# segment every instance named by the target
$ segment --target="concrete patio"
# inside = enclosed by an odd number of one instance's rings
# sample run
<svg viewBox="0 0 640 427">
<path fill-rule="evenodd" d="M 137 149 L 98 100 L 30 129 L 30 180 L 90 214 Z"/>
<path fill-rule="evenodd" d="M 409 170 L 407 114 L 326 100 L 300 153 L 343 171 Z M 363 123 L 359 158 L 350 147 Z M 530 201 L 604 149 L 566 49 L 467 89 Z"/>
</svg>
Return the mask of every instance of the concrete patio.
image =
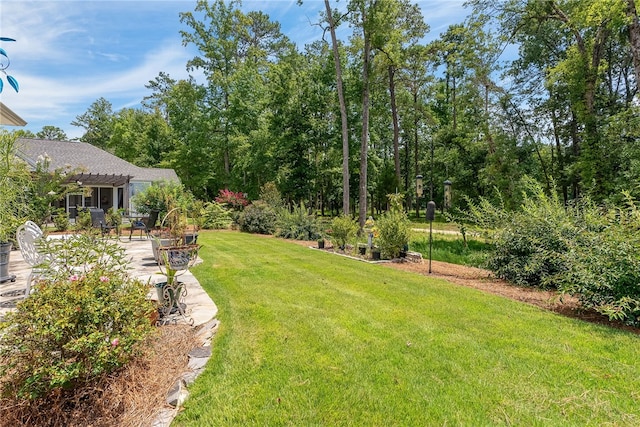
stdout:
<svg viewBox="0 0 640 427">
<path fill-rule="evenodd" d="M 135 277 L 150 285 L 149 297 L 157 300 L 156 291 L 153 285 L 166 280 L 154 259 L 150 239 L 134 237 L 130 242 L 127 238 L 122 237 L 119 242 L 125 249 L 127 256 L 131 258 L 130 265 L 131 269 L 130 274 Z M 189 319 L 193 319 L 193 325 L 197 326 L 205 324 L 215 318 L 217 314 L 217 307 L 202 288 L 197 279 L 188 271 L 179 277 L 180 282 L 185 283 L 187 292 L 184 302 L 186 306 L 186 318 L 177 317 L 177 323 L 189 323 Z M 9 274 L 17 276 L 15 282 L 8 282 L 0 283 L 0 319 L 9 311 L 15 309 L 15 303 L 24 297 L 24 291 L 31 268 L 24 260 L 19 250 L 13 250 L 10 255 L 9 268 Z"/>
</svg>

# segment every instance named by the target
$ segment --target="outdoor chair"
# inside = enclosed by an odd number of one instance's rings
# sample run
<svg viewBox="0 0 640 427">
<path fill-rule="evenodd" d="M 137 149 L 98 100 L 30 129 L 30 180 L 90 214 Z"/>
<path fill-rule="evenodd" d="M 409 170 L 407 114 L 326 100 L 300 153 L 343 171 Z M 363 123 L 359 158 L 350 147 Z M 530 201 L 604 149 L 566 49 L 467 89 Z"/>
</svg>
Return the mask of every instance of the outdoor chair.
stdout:
<svg viewBox="0 0 640 427">
<path fill-rule="evenodd" d="M 43 237 L 43 233 L 38 225 L 31 221 L 28 221 L 19 227 L 16 233 L 17 241 L 24 261 L 32 268 L 27 280 L 25 292 L 25 297 L 29 296 L 31 289 L 31 285 L 34 280 L 42 276 L 45 270 L 41 266 L 50 258 L 48 254 L 44 254 L 39 250 L 37 241 Z"/>
<path fill-rule="evenodd" d="M 100 229 L 103 238 L 105 234 L 110 234 L 111 230 L 116 230 L 116 235 L 118 232 L 118 227 L 114 225 L 108 224 L 105 217 L 105 213 L 103 209 L 99 208 L 88 208 L 91 216 L 92 227 Z"/>
<path fill-rule="evenodd" d="M 154 229 L 160 212 L 156 210 L 152 210 L 147 218 L 132 221 L 131 225 L 130 232 L 129 240 L 131 240 L 134 230 L 140 230 L 140 236 L 141 238 L 144 230 L 144 232 L 147 238 L 149 238 L 150 232 Z"/>
</svg>

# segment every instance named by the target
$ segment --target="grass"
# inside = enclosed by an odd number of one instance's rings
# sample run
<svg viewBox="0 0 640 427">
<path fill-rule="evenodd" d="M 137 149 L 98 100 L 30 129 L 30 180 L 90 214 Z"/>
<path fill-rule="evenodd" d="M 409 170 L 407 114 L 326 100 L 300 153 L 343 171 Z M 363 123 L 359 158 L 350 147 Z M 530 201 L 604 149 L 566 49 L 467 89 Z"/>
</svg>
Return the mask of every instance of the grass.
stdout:
<svg viewBox="0 0 640 427">
<path fill-rule="evenodd" d="M 563 317 L 530 306 L 449 283 L 325 253 L 275 239 L 232 232 L 209 232 L 201 234 L 203 264 L 193 269 L 198 279 L 219 307 L 220 329 L 214 340 L 212 357 L 205 371 L 190 389 L 191 394 L 175 423 L 180 426 L 231 425 L 378 426 L 449 425 L 563 425 L 637 425 L 640 421 L 640 345 L 637 335 Z"/>
<path fill-rule="evenodd" d="M 442 234 L 435 231 L 432 235 L 432 240 L 431 255 L 433 260 L 442 261 L 462 265 L 482 267 L 493 245 L 483 240 L 468 237 L 466 246 L 461 235 Z M 428 259 L 429 253 L 429 232 L 413 232 L 409 247 L 410 250 L 422 253 L 424 259 Z"/>
</svg>

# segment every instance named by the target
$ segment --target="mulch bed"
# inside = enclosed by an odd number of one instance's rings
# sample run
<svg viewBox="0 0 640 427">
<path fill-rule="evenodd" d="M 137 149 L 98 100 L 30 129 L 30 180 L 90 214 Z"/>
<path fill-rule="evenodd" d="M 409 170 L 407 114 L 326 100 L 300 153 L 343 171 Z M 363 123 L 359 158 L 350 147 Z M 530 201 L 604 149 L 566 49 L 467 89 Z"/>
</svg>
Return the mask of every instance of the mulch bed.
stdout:
<svg viewBox="0 0 640 427">
<path fill-rule="evenodd" d="M 0 399 L 0 426 L 64 426 L 75 427 L 150 426 L 162 409 L 169 408 L 165 401 L 168 391 L 187 369 L 188 353 L 197 346 L 196 329 L 186 325 L 159 327 L 157 335 L 150 339 L 144 354 L 121 370 L 99 379 L 91 384 L 68 392 L 61 391 L 47 399 L 19 402 L 4 398 Z"/>
</svg>

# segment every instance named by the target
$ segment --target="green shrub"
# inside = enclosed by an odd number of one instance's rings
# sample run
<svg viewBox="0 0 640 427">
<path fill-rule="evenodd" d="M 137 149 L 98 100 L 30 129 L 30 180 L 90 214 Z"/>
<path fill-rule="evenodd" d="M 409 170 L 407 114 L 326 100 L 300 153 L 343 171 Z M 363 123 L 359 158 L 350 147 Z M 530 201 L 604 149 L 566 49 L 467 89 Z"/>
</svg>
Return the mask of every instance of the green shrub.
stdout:
<svg viewBox="0 0 640 427">
<path fill-rule="evenodd" d="M 375 227 L 378 232 L 375 241 L 381 252 L 382 258 L 397 258 L 400 254 L 408 245 L 410 237 L 410 222 L 402 209 L 402 195 L 389 195 L 390 203 L 390 210 L 384 213 L 376 222 Z"/>
<path fill-rule="evenodd" d="M 233 222 L 231 210 L 219 203 L 215 202 L 209 202 L 204 205 L 202 213 L 202 227 L 206 229 L 228 229 Z"/>
<path fill-rule="evenodd" d="M 112 372 L 127 363 L 139 351 L 139 345 L 153 330 L 148 316 L 152 309 L 151 303 L 146 300 L 147 286 L 129 277 L 126 272 L 127 262 L 122 247 L 106 240 L 96 240 L 88 236 L 76 236 L 68 239 L 55 239 L 43 242 L 47 250 L 54 250 L 60 261 L 57 270 L 50 266 L 46 278 L 35 284 L 33 293 L 18 304 L 15 311 L 7 315 L 0 331 L 0 380 L 4 394 L 19 399 L 31 399 L 43 396 L 57 389 L 67 389 L 90 382 L 94 378 Z M 81 270 L 71 269 L 72 265 L 81 266 Z"/>
<path fill-rule="evenodd" d="M 485 201 L 473 206 L 471 217 L 476 217 L 477 224 L 495 227 L 491 235 L 496 248 L 487 258 L 487 265 L 497 276 L 517 285 L 542 288 L 556 288 L 559 277 L 567 271 L 568 267 L 565 255 L 569 248 L 569 244 L 575 237 L 578 231 L 575 224 L 575 220 L 556 195 L 548 196 L 539 184 L 528 180 L 527 185 L 528 193 L 524 195 L 524 201 L 519 211 L 509 212 L 500 209 Z"/>
<path fill-rule="evenodd" d="M 335 245 L 344 250 L 347 243 L 354 239 L 358 231 L 358 224 L 348 216 L 343 215 L 334 218 L 331 223 L 330 238 Z"/>
<path fill-rule="evenodd" d="M 77 213 L 75 220 L 75 231 L 90 231 L 92 228 L 92 222 L 91 215 L 88 209 L 80 209 Z"/>
<path fill-rule="evenodd" d="M 251 233 L 264 234 L 272 234 L 276 231 L 277 216 L 275 211 L 265 203 L 258 200 L 247 206 L 240 215 L 238 221 L 242 231 Z"/>
<path fill-rule="evenodd" d="M 260 191 L 260 195 L 259 199 L 261 200 L 271 207 L 277 210 L 285 207 L 285 203 L 280 192 L 274 182 L 267 182 L 261 187 Z"/>
<path fill-rule="evenodd" d="M 59 208 L 52 217 L 53 221 L 56 231 L 67 231 L 70 227 L 70 222 L 67 214 L 64 208 Z"/>
<path fill-rule="evenodd" d="M 114 207 L 110 207 L 105 214 L 105 221 L 106 219 L 108 225 L 119 227 L 122 225 L 122 219 L 123 211 L 122 209 L 118 209 Z"/>
<path fill-rule="evenodd" d="M 570 267 L 568 272 L 563 276 L 560 287 L 563 292 L 576 296 L 584 308 L 596 310 L 612 319 L 619 320 L 633 326 L 640 326 L 640 252 L 640 214 L 636 203 L 627 195 L 628 207 L 621 209 L 611 210 L 608 215 L 584 215 L 580 216 L 585 224 L 579 237 L 572 242 L 566 257 Z M 603 226 L 603 217 L 608 223 Z"/>
<path fill-rule="evenodd" d="M 162 220 L 169 211 L 173 208 L 179 207 L 186 212 L 194 197 L 184 188 L 182 184 L 174 181 L 163 181 L 153 183 L 142 191 L 134 195 L 131 200 L 136 212 L 143 214 L 149 214 L 154 210 L 159 212 L 159 219 Z"/>
<path fill-rule="evenodd" d="M 283 238 L 299 240 L 317 240 L 321 235 L 321 226 L 319 221 L 315 215 L 308 214 L 303 202 L 299 206 L 294 207 L 293 212 L 285 208 L 278 209 L 278 218 L 276 235 Z"/>
</svg>

